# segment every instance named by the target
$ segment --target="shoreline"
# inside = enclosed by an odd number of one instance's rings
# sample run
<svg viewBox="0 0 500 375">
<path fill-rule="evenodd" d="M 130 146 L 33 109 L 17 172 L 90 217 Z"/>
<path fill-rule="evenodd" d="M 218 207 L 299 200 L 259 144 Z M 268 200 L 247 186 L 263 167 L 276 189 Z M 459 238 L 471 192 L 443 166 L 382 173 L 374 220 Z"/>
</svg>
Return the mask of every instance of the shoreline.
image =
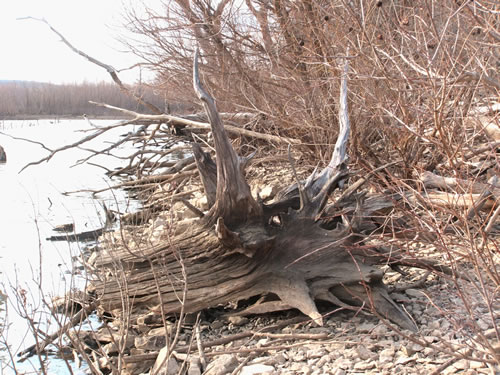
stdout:
<svg viewBox="0 0 500 375">
<path fill-rule="evenodd" d="M 0 121 L 21 121 L 26 120 L 24 121 L 31 120 L 60 120 L 83 119 L 83 114 L 81 115 L 36 115 L 30 115 L 8 116 L 0 116 Z M 128 119 L 131 117 L 116 115 L 117 116 L 107 115 L 89 115 L 86 117 L 90 119 L 107 120 L 111 120 L 115 119 L 119 120 Z"/>
</svg>

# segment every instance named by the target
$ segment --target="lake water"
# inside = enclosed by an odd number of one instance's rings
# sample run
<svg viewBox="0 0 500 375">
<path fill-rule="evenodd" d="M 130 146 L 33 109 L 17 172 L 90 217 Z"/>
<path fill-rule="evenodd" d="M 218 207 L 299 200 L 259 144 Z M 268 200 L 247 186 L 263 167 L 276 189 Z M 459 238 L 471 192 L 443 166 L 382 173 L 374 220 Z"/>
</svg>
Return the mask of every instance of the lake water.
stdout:
<svg viewBox="0 0 500 375">
<path fill-rule="evenodd" d="M 4 328 L 0 340 L 0 375 L 13 373 L 5 344 L 9 344 L 11 352 L 15 353 L 34 342 L 25 320 L 20 317 L 16 311 L 26 306 L 33 319 L 46 331 L 51 332 L 57 328 L 56 324 L 51 325 L 41 299 L 49 300 L 55 296 L 63 295 L 71 288 L 80 287 L 84 279 L 73 276 L 73 257 L 79 256 L 82 244 L 46 241 L 46 237 L 56 234 L 53 230 L 54 226 L 66 223 L 74 223 L 76 232 L 92 230 L 102 226 L 104 215 L 99 201 L 103 201 L 111 209 L 124 211 L 129 203 L 124 193 L 119 191 L 101 193 L 94 200 L 89 192 L 64 196 L 63 192 L 85 189 L 100 189 L 114 184 L 120 181 L 110 181 L 105 175 L 103 169 L 87 163 L 74 166 L 77 161 L 89 155 L 86 151 L 79 149 L 68 150 L 54 156 L 51 160 L 19 172 L 26 163 L 38 160 L 49 154 L 40 145 L 19 140 L 0 134 L 0 142 L 7 154 L 7 163 L 0 165 L 0 292 L 8 296 L 7 315 L 5 311 L 6 304 L 0 302 L 0 321 L 7 319 L 8 330 Z M 28 121 L 0 121 L 0 131 L 14 137 L 30 139 L 39 142 L 52 149 L 71 143 L 88 134 L 79 131 L 91 128 L 86 120 L 32 120 Z M 102 139 L 96 140 L 85 146 L 90 149 L 101 149 L 109 145 L 110 141 L 117 140 L 120 134 L 133 130 L 133 126 L 112 131 Z M 107 168 L 124 164 L 121 160 L 100 156 L 90 162 L 104 164 Z M 21 372 L 37 370 L 36 360 L 16 365 Z M 69 373 L 61 363 L 53 361 L 50 373 Z M 110 120 L 93 120 L 93 124 L 100 126 L 115 123 Z M 19 304 L 19 295 L 27 297 Z M 75 370 L 76 375 L 81 370 Z"/>
</svg>

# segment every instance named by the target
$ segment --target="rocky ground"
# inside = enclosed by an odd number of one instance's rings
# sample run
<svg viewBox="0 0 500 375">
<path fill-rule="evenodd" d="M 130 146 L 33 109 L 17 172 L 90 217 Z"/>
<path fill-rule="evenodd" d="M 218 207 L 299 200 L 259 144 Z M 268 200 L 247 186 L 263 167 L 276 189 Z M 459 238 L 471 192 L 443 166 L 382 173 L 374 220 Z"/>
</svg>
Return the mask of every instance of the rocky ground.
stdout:
<svg viewBox="0 0 500 375">
<path fill-rule="evenodd" d="M 419 328 L 419 332 L 400 331 L 363 311 L 347 311 L 331 306 L 322 306 L 322 313 L 326 314 L 325 325 L 321 327 L 314 326 L 307 318 L 294 311 L 244 317 L 231 315 L 237 306 L 227 306 L 203 312 L 196 324 L 196 316 L 186 316 L 178 332 L 176 321 L 163 321 L 159 312 L 143 311 L 131 316 L 126 329 L 121 312 L 96 334 L 79 333 L 80 339 L 100 353 L 99 364 L 104 371 L 111 371 L 110 361 L 117 365 L 117 357 L 123 358 L 121 374 L 203 374 L 212 375 L 235 374 L 440 374 L 500 374 L 499 360 L 500 348 L 497 329 L 500 325 L 500 301 L 494 296 L 486 296 L 477 284 L 430 274 L 423 280 L 424 270 L 404 269 L 405 276 L 387 267 L 385 281 L 392 289 L 391 297 L 404 307 L 413 318 Z M 148 243 L 163 241 L 163 234 L 170 218 L 168 212 L 150 221 L 149 225 L 136 228 L 140 233 L 132 231 L 111 234 L 106 241 L 112 242 L 121 240 L 132 243 L 136 238 L 147 239 Z M 191 223 L 192 217 L 179 201 L 172 208 L 179 225 Z M 271 185 L 263 178 L 259 189 L 261 198 L 273 197 L 275 190 L 265 187 Z M 191 202 L 200 209 L 207 209 L 205 196 L 195 194 Z M 167 357 L 166 337 L 173 338 L 177 331 L 178 335 L 173 352 Z M 434 247 L 428 245 L 425 249 L 419 248 L 418 253 L 428 256 L 436 255 Z M 282 170 L 283 179 L 287 178 L 287 170 Z M 87 263 L 92 264 L 92 256 Z"/>
<path fill-rule="evenodd" d="M 414 284 L 423 288 L 406 288 L 412 284 L 410 279 L 417 280 L 422 276 L 422 271 L 416 271 L 402 282 L 396 280 L 395 287 L 406 285 L 392 295 L 414 318 L 419 328 L 418 334 L 407 331 L 398 332 L 375 317 L 360 311 L 331 310 L 333 306 L 322 306 L 322 310 L 327 316 L 324 327 L 314 326 L 307 318 L 294 311 L 246 317 L 228 316 L 234 306 L 206 311 L 199 317 L 189 315 L 184 319 L 173 354 L 166 358 L 165 331 L 172 339 L 178 326 L 173 322 L 162 322 L 160 315 L 149 312 L 131 319 L 131 326 L 123 346 L 125 350 L 123 374 L 201 374 L 212 375 L 235 374 L 406 374 L 500 374 L 500 367 L 495 363 L 494 354 L 498 357 L 500 350 L 493 321 L 497 328 L 500 321 L 500 301 L 494 299 L 490 306 L 485 305 L 481 296 L 477 292 L 466 308 L 456 291 L 456 285 L 452 282 L 431 275 L 424 284 Z M 84 341 L 105 354 L 99 361 L 102 369 L 109 368 L 109 360 L 116 361 L 116 343 L 112 342 L 111 335 L 123 338 L 121 321 L 116 319 L 95 335 L 86 335 Z M 402 278 L 399 274 L 387 271 L 387 281 Z M 201 357 L 197 337 L 203 345 Z"/>
<path fill-rule="evenodd" d="M 425 290 L 411 289 L 393 295 L 414 317 L 420 329 L 418 334 L 403 337 L 375 317 L 353 312 L 339 312 L 331 314 L 324 327 L 314 327 L 308 322 L 291 324 L 262 336 L 248 337 L 206 349 L 208 365 L 205 374 L 209 375 L 224 374 L 381 374 L 499 374 L 500 367 L 480 360 L 492 357 L 479 355 L 488 351 L 481 343 L 481 338 L 473 332 L 478 328 L 483 335 L 491 337 L 495 335 L 488 309 L 478 301 L 474 307 L 477 318 L 476 327 L 468 327 L 467 311 L 461 307 L 461 302 L 449 290 L 452 286 L 437 280 L 430 280 Z M 240 332 L 255 332 L 284 320 L 285 314 L 273 317 L 231 318 L 227 321 L 217 319 L 210 323 L 206 322 L 201 323 L 202 341 L 233 335 Z M 188 373 L 192 375 L 201 373 L 198 353 L 194 349 Z M 169 373 L 173 373 L 186 357 L 182 355 L 174 355 L 175 363 L 171 359 Z M 500 302 L 495 301 L 496 321 L 500 321 Z M 460 355 L 470 358 L 461 360 Z"/>
</svg>

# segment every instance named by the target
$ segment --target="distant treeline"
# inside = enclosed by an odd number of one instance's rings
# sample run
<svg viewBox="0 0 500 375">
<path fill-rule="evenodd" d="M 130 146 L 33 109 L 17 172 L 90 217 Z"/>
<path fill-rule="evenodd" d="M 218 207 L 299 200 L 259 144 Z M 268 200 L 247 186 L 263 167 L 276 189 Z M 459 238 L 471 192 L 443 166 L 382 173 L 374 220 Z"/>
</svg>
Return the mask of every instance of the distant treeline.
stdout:
<svg viewBox="0 0 500 375">
<path fill-rule="evenodd" d="M 115 106 L 143 113 L 152 113 L 147 109 L 140 105 L 129 96 L 121 92 L 117 85 L 103 82 L 99 83 L 64 84 L 57 85 L 55 84 L 23 81 L 0 81 L 0 118 L 31 116 L 80 116 L 84 114 L 92 116 L 108 116 L 119 115 L 119 112 L 109 110 L 89 103 L 89 101 L 102 102 Z M 133 90 L 139 95 L 163 111 L 166 105 L 162 95 L 155 94 L 151 88 L 137 87 Z"/>
</svg>

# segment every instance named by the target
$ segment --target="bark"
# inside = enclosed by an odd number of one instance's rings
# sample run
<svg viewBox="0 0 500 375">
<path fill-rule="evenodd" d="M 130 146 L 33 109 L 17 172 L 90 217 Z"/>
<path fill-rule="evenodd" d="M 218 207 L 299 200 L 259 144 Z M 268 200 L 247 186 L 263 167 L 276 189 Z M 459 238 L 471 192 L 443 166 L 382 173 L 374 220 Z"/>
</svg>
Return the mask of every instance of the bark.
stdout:
<svg viewBox="0 0 500 375">
<path fill-rule="evenodd" d="M 349 215 L 341 214 L 345 207 L 339 207 L 336 222 L 330 219 L 335 203 L 328 205 L 328 199 L 332 191 L 342 184 L 347 175 L 347 144 L 350 130 L 347 106 L 347 62 L 342 79 L 339 112 L 340 123 L 339 136 L 329 164 L 319 173 L 314 172 L 303 182 L 299 181 L 283 191 L 278 200 L 269 206 L 254 198 L 244 176 L 244 168 L 248 159 L 239 158 L 232 147 L 212 98 L 202 86 L 198 70 L 198 53 L 194 65 L 194 87 L 208 115 L 216 149 L 216 163 L 198 148 L 194 146 L 194 155 L 210 207 L 202 218 L 178 223 L 163 243 L 155 246 L 133 248 L 123 245 L 109 246 L 102 250 L 93 267 L 102 271 L 91 284 L 91 292 L 95 293 L 103 310 L 110 311 L 127 303 L 136 307 L 148 307 L 164 313 L 193 312 L 206 308 L 259 295 L 268 295 L 274 298 L 253 310 L 263 312 L 296 308 L 320 325 L 324 321 L 314 301 L 326 301 L 338 306 L 361 306 L 408 329 L 416 330 L 413 320 L 392 301 L 382 280 L 383 273 L 376 265 L 401 262 L 397 252 L 366 246 L 361 235 L 363 204 L 359 197 L 354 200 L 355 204 Z"/>
</svg>

